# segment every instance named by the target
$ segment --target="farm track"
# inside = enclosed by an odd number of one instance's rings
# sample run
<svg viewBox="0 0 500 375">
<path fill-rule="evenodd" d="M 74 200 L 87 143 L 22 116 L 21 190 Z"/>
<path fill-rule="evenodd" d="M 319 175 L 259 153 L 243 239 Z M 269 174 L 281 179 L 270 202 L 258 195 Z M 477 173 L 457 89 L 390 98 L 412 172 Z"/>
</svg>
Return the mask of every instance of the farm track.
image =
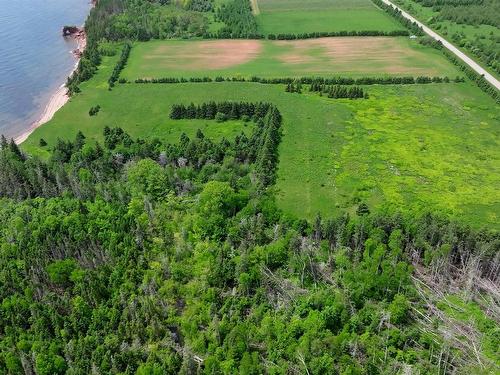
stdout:
<svg viewBox="0 0 500 375">
<path fill-rule="evenodd" d="M 419 21 L 399 7 L 394 4 L 388 0 L 381 0 L 385 3 L 399 10 L 404 17 L 420 26 L 426 34 L 441 42 L 446 48 L 452 52 L 464 62 L 472 69 L 479 74 L 484 76 L 484 78 L 498 90 L 500 90 L 500 81 L 496 79 L 493 75 L 488 72 L 473 60 L 448 41 L 428 27 Z"/>
<path fill-rule="evenodd" d="M 252 11 L 255 16 L 259 15 L 260 13 L 259 5 L 258 4 L 258 0 L 251 0 Z"/>
</svg>

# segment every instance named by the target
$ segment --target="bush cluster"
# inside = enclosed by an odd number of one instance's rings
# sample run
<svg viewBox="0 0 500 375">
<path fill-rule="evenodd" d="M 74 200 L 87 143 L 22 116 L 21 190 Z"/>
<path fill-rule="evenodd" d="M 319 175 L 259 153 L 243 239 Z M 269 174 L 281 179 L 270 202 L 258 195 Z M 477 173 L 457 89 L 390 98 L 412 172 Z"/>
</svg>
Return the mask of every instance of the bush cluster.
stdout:
<svg viewBox="0 0 500 375">
<path fill-rule="evenodd" d="M 315 82 L 310 86 L 310 92 L 318 92 L 327 94 L 329 98 L 335 98 L 333 99 L 342 98 L 356 99 L 361 98 L 368 98 L 368 94 L 360 87 L 356 86 L 352 86 L 348 87 L 340 85 L 326 85 Z"/>
<path fill-rule="evenodd" d="M 89 116 L 93 116 L 97 115 L 97 114 L 100 110 L 100 105 L 96 105 L 98 106 L 91 107 L 89 111 Z"/>
</svg>

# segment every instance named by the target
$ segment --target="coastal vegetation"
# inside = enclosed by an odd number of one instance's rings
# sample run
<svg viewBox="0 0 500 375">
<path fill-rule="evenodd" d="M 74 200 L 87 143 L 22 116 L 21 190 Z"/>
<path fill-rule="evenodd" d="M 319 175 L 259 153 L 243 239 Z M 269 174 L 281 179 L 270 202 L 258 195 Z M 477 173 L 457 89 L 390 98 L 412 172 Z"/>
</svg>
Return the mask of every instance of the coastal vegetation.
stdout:
<svg viewBox="0 0 500 375">
<path fill-rule="evenodd" d="M 141 40 L 162 39 L 176 37 L 187 37 L 200 36 L 206 33 L 209 21 L 207 16 L 202 12 L 191 10 L 191 2 L 186 6 L 162 0 L 148 1 L 141 0 L 137 1 L 131 0 L 101 0 L 96 2 L 85 24 L 86 37 L 87 41 L 85 50 L 76 70 L 68 79 L 67 86 L 70 94 L 79 93 L 79 85 L 94 75 L 100 63 L 102 55 L 99 46 L 101 41 Z"/>
<path fill-rule="evenodd" d="M 498 92 L 395 12 L 377 0 L 311 0 L 306 3 L 294 0 L 100 0 L 86 22 L 88 43 L 76 73 L 67 83 L 72 98 L 47 124 L 36 129 L 21 146 L 0 137 L 0 374 L 296 374 L 491 374 L 500 371 L 498 297 L 500 258 L 499 212 L 500 156 Z M 443 0 L 443 6 L 459 0 Z"/>
</svg>

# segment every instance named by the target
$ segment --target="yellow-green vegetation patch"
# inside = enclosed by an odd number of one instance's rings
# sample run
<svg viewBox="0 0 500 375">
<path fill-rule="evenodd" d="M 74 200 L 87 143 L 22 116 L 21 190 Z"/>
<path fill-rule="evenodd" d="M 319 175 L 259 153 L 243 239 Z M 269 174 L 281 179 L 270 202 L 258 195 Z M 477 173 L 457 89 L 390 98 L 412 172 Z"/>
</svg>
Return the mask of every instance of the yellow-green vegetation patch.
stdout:
<svg viewBox="0 0 500 375">
<path fill-rule="evenodd" d="M 439 51 L 422 45 L 406 37 L 337 37 L 287 41 L 251 40 L 156 41 L 134 44 L 127 66 L 122 73 L 122 77 L 131 80 L 141 78 L 182 77 L 186 78 L 195 77 L 237 76 L 248 77 L 253 76 L 268 77 L 329 76 L 409 76 L 455 76 L 459 73 L 455 67 L 443 57 Z"/>
<path fill-rule="evenodd" d="M 313 0 L 309 1 L 289 0 L 256 0 L 258 11 L 257 15 L 255 11 L 256 7 L 253 7 L 260 33 L 266 34 L 295 34 L 315 32 L 344 31 L 364 31 L 368 30 L 387 31 L 401 30 L 402 26 L 389 16 L 379 9 L 369 0 Z"/>
<path fill-rule="evenodd" d="M 345 105 L 352 110 L 352 115 L 341 130 L 332 135 L 334 139 L 332 158 L 336 163 L 331 176 L 332 184 L 346 207 L 363 200 L 376 204 L 379 200 L 399 205 L 432 205 L 436 209 L 451 210 L 458 216 L 466 210 L 471 217 L 481 218 L 493 223 L 498 222 L 497 214 L 500 208 L 500 196 L 498 192 L 500 170 L 498 128 L 500 109 L 491 102 L 489 106 L 483 103 L 489 101 L 479 93 L 475 96 L 467 85 L 369 88 L 370 100 L 345 101 Z"/>
</svg>

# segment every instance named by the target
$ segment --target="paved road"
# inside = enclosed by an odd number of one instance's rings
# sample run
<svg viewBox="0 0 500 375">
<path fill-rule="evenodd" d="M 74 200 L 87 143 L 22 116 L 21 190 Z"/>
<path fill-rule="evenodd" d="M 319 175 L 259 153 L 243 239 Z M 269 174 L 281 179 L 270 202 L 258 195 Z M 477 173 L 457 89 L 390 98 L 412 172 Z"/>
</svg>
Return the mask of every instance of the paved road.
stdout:
<svg viewBox="0 0 500 375">
<path fill-rule="evenodd" d="M 484 76 L 484 78 L 500 91 L 500 81 L 498 80 L 465 54 L 438 34 L 417 20 L 409 14 L 388 0 L 381 0 L 385 3 L 399 9 L 404 17 L 414 22 L 422 27 L 423 31 L 435 39 L 439 41 L 448 49 L 461 59 L 475 71 L 479 74 Z"/>
</svg>

